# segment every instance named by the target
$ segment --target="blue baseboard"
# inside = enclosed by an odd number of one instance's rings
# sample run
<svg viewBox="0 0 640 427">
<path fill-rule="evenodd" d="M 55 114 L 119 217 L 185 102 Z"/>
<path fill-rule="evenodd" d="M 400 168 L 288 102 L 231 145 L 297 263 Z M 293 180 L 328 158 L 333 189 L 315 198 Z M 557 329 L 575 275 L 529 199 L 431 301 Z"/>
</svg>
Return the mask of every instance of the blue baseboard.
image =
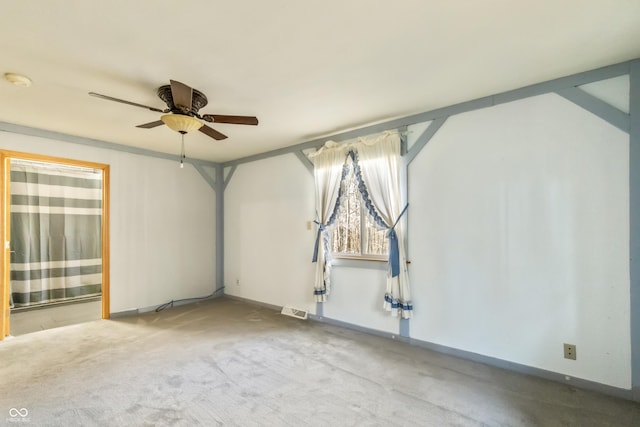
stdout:
<svg viewBox="0 0 640 427">
<path fill-rule="evenodd" d="M 325 317 L 310 315 L 311 320 L 325 323 L 395 340 L 450 356 L 456 357 L 523 374 L 541 378 L 568 385 L 577 388 L 596 392 L 611 396 L 640 402 L 640 388 L 624 389 L 611 386 L 584 379 L 568 376 L 564 374 L 533 367 L 450 347 L 445 346 L 408 337 L 372 329 Z"/>
<path fill-rule="evenodd" d="M 592 381 L 538 368 L 484 355 L 458 349 L 420 340 L 410 338 L 407 343 L 426 349 L 464 359 L 485 364 L 507 370 L 541 378 L 568 385 L 573 387 L 596 392 L 612 396 L 629 400 L 640 401 L 640 389 L 623 389 Z"/>
</svg>

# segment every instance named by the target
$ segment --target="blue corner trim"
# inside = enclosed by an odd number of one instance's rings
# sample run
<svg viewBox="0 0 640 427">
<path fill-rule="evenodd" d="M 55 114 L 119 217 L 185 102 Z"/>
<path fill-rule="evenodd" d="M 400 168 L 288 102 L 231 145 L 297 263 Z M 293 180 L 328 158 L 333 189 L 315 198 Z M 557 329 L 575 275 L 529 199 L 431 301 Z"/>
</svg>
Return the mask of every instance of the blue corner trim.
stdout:
<svg viewBox="0 0 640 427">
<path fill-rule="evenodd" d="M 630 320 L 631 342 L 631 381 L 633 389 L 640 389 L 640 60 L 631 62 L 630 71 L 630 114 L 629 145 L 629 187 L 630 255 Z"/>
<path fill-rule="evenodd" d="M 399 335 L 402 337 L 409 338 L 410 336 L 410 319 L 405 318 L 401 318 L 399 322 Z"/>
</svg>

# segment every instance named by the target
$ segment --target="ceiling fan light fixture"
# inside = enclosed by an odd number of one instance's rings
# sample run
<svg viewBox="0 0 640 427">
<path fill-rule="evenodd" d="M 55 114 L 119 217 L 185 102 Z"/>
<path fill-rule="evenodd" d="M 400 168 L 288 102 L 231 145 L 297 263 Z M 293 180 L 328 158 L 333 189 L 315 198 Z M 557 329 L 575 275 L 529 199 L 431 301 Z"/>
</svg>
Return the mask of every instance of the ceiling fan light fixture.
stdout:
<svg viewBox="0 0 640 427">
<path fill-rule="evenodd" d="M 193 117 L 185 115 L 179 114 L 164 114 L 160 119 L 171 129 L 177 132 L 182 133 L 186 133 L 200 129 L 204 125 L 201 121 Z"/>
<path fill-rule="evenodd" d="M 90 96 L 138 107 L 165 114 L 158 120 L 136 126 L 137 128 L 150 129 L 166 124 L 171 129 L 184 135 L 189 132 L 196 130 L 217 141 L 224 140 L 227 136 L 203 123 L 205 122 L 245 125 L 258 125 L 258 117 L 250 116 L 245 116 L 210 114 L 199 115 L 198 110 L 207 104 L 206 95 L 184 84 L 174 80 L 170 80 L 170 85 L 161 86 L 157 91 L 157 95 L 167 106 L 165 110 L 89 91 Z"/>
</svg>

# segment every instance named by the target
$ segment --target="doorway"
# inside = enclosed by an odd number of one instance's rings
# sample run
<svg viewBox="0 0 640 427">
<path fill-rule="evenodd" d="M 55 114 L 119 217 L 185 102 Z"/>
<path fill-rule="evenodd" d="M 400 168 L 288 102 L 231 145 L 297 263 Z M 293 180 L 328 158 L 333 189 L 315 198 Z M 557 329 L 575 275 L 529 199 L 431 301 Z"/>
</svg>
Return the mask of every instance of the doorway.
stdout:
<svg viewBox="0 0 640 427">
<path fill-rule="evenodd" d="M 5 242 L 0 261 L 0 307 L 4 307 L 0 320 L 0 340 L 11 332 L 11 308 L 30 309 L 54 305 L 82 302 L 100 309 L 100 318 L 109 319 L 109 165 L 0 150 L 0 184 L 3 226 L 0 237 Z M 50 312 L 61 312 L 59 307 Z M 81 312 L 77 305 L 74 312 Z"/>
</svg>

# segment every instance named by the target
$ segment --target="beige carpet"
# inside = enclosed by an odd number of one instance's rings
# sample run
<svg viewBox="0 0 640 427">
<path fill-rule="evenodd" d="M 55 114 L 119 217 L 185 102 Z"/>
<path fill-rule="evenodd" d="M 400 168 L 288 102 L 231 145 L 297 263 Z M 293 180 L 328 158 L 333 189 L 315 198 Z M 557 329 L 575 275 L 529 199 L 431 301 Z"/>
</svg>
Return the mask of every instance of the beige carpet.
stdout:
<svg viewBox="0 0 640 427">
<path fill-rule="evenodd" d="M 617 399 L 443 355 L 382 338 L 327 325 L 285 317 L 271 310 L 224 298 L 215 300 L 112 321 L 101 320 L 28 334 L 0 342 L 0 423 L 41 426 L 214 426 L 386 426 L 393 425 L 448 426 L 640 426 L 640 404 Z"/>
</svg>

